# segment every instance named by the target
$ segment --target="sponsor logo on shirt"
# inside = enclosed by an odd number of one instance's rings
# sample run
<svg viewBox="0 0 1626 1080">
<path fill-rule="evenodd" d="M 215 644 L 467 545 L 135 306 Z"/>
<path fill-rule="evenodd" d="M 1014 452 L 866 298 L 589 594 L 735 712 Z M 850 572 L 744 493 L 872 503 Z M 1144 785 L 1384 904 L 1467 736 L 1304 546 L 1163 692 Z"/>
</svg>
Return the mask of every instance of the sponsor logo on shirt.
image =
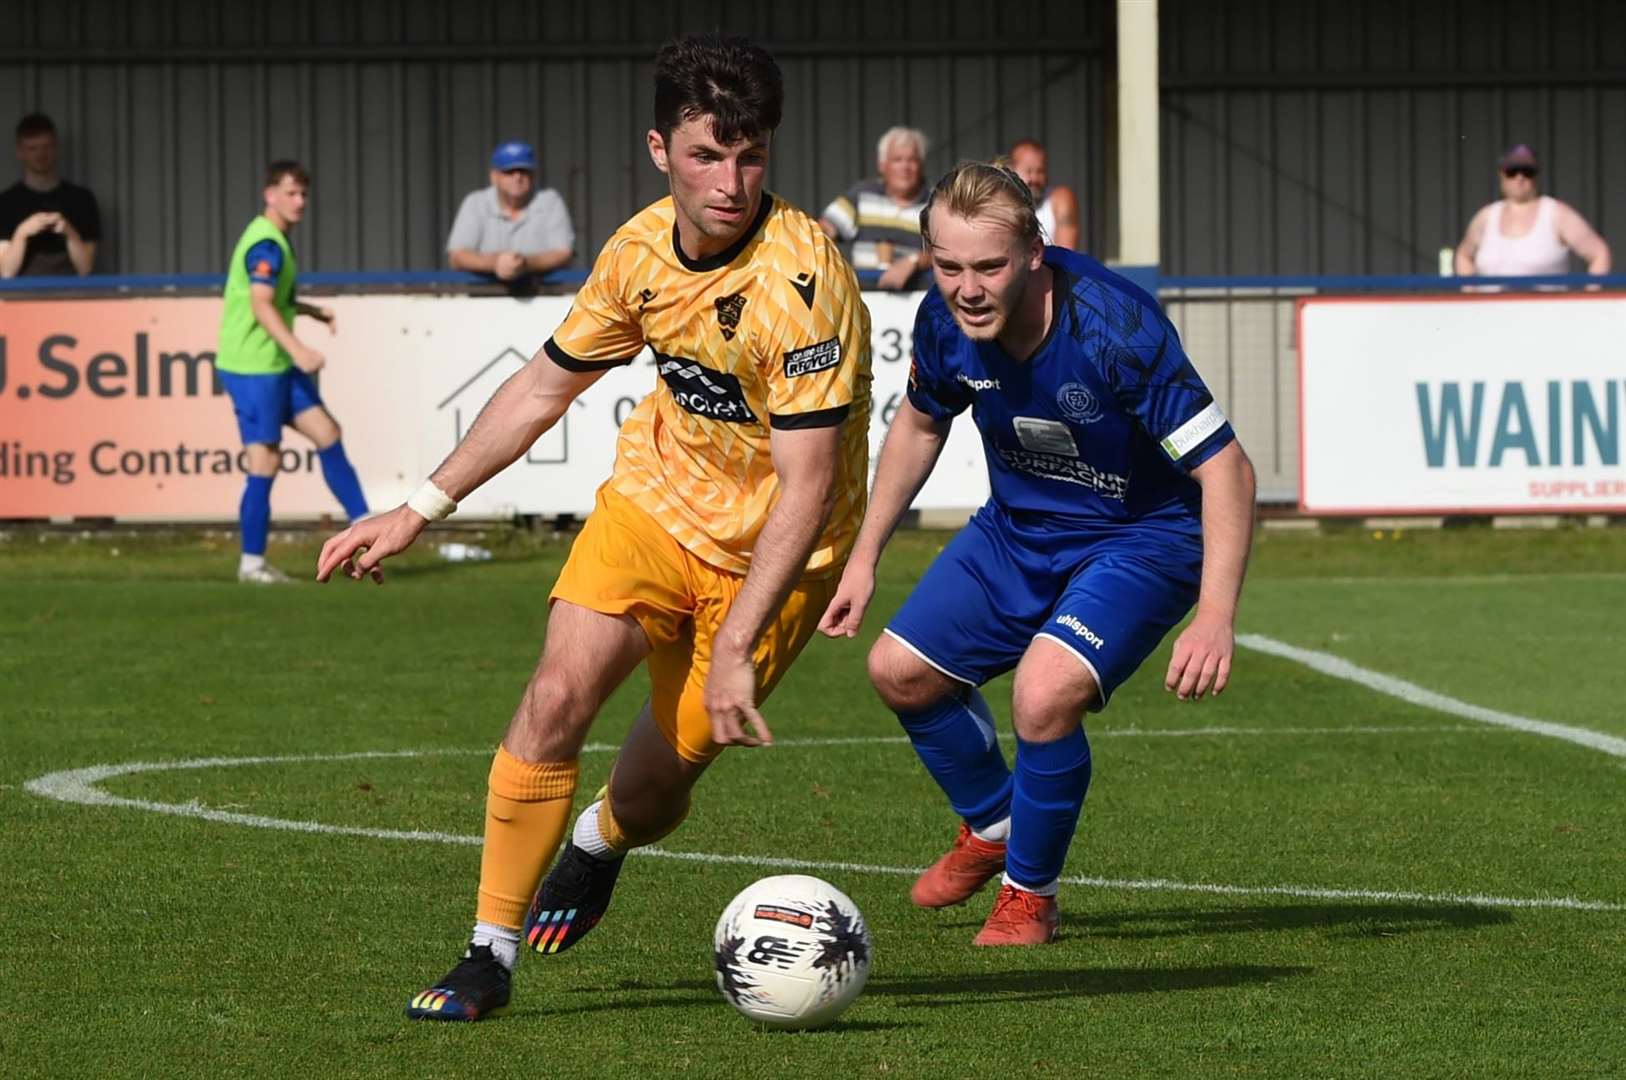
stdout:
<svg viewBox="0 0 1626 1080">
<path fill-rule="evenodd" d="M 1000 381 L 996 378 L 973 378 L 962 372 L 956 374 L 956 380 L 974 391 L 1000 390 Z"/>
<path fill-rule="evenodd" d="M 1062 422 L 1048 419 L 1017 416 L 1012 418 L 1013 426 L 1019 441 L 1026 450 L 1075 458 L 1079 456 L 1077 445 L 1071 430 Z"/>
<path fill-rule="evenodd" d="M 1164 439 L 1160 444 L 1171 460 L 1177 461 L 1226 423 L 1226 417 L 1216 403 L 1211 402 L 1202 411 Z"/>
<path fill-rule="evenodd" d="M 735 423 L 756 423 L 757 419 L 751 411 L 738 378 L 734 375 L 707 368 L 691 360 L 656 353 L 658 372 L 680 407 L 695 415 L 722 422 Z"/>
<path fill-rule="evenodd" d="M 1128 478 L 1101 470 L 1080 459 L 1018 449 L 1001 445 L 995 448 L 1006 466 L 1014 470 L 1043 478 L 1057 480 L 1086 487 L 1107 498 L 1122 501 L 1127 497 Z"/>
<path fill-rule="evenodd" d="M 1065 614 L 1058 617 L 1056 621 L 1059 625 L 1071 630 L 1074 635 L 1082 639 L 1097 651 L 1103 647 L 1104 640 L 1074 616 L 1070 614 Z"/>
<path fill-rule="evenodd" d="M 786 377 L 796 377 L 836 367 L 840 363 L 841 353 L 839 339 L 833 338 L 821 342 L 785 353 L 784 368 Z"/>
</svg>

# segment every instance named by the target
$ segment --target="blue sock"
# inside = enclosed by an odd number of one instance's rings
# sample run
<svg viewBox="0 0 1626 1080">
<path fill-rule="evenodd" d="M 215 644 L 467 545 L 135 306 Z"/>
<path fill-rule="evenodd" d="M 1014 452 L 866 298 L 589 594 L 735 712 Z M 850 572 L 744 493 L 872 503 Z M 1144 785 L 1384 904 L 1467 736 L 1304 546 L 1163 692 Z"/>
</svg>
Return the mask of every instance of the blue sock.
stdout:
<svg viewBox="0 0 1626 1080">
<path fill-rule="evenodd" d="M 274 478 L 250 475 L 247 480 L 241 501 L 239 512 L 243 554 L 263 556 L 266 550 L 270 519 L 270 492 Z"/>
<path fill-rule="evenodd" d="M 341 440 L 317 452 L 326 483 L 352 521 L 365 516 L 368 512 L 368 507 L 357 476 L 344 450 Z"/>
<path fill-rule="evenodd" d="M 922 762 L 948 798 L 953 809 L 975 829 L 984 828 L 1004 820 L 1011 812 L 1012 778 L 997 742 L 993 718 L 981 694 L 973 690 L 967 703 L 948 696 L 922 712 L 897 714 Z"/>
<path fill-rule="evenodd" d="M 1035 889 L 1043 889 L 1058 878 L 1074 834 L 1091 777 L 1091 754 L 1082 724 L 1070 734 L 1052 742 L 1029 742 L 1018 738 L 1011 810 L 1011 831 L 1007 850 L 1006 875 L 1013 883 Z"/>
</svg>

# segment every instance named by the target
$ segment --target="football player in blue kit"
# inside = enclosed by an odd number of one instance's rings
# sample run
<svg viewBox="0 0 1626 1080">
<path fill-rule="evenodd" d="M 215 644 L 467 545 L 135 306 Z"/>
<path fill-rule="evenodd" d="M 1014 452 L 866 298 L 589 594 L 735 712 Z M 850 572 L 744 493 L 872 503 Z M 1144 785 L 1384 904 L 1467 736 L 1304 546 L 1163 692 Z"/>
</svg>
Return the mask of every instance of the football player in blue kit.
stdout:
<svg viewBox="0 0 1626 1080">
<path fill-rule="evenodd" d="M 1091 759 L 1082 716 L 1100 709 L 1196 602 L 1196 615 L 1177 639 L 1164 685 L 1187 701 L 1225 689 L 1234 647 L 1234 618 L 1251 540 L 1255 487 L 1252 466 L 1154 298 L 1089 257 L 1043 244 L 1029 188 L 999 165 L 968 162 L 938 182 L 921 216 L 935 278 L 917 313 L 908 391 L 884 443 L 862 532 L 820 627 L 829 637 L 855 636 L 873 594 L 875 567 L 887 539 L 935 465 L 955 416 L 969 407 L 984 444 L 992 496 L 938 557 L 868 654 L 869 676 L 962 821 L 954 846 L 914 883 L 912 900 L 928 909 L 962 903 L 1002 870 L 1003 883 L 976 945 L 1049 943 L 1057 930 L 1056 886 L 1090 781 Z M 979 685 L 1013 668 L 1014 769 L 1007 766 Z"/>
</svg>

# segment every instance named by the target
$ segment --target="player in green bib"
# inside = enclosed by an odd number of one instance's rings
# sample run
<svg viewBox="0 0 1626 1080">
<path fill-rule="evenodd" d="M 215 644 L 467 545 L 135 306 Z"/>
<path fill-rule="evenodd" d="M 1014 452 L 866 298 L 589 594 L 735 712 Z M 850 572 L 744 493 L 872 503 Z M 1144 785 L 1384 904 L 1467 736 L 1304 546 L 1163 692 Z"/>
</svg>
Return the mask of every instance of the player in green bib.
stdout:
<svg viewBox="0 0 1626 1080">
<path fill-rule="evenodd" d="M 321 401 L 313 375 L 325 365 L 324 355 L 302 343 L 292 330 L 296 315 L 314 317 L 336 331 L 334 311 L 296 299 L 297 261 L 286 234 L 304 217 L 310 178 L 300 163 L 281 159 L 267 167 L 264 211 L 248 225 L 235 247 L 228 270 L 215 367 L 232 400 L 247 458 L 248 474 L 239 511 L 242 543 L 238 580 L 258 584 L 283 583 L 290 579 L 264 560 L 270 520 L 270 488 L 279 469 L 282 428 L 289 425 L 315 443 L 325 480 L 352 522 L 369 512 L 356 474 L 342 446 L 340 428 Z"/>
</svg>

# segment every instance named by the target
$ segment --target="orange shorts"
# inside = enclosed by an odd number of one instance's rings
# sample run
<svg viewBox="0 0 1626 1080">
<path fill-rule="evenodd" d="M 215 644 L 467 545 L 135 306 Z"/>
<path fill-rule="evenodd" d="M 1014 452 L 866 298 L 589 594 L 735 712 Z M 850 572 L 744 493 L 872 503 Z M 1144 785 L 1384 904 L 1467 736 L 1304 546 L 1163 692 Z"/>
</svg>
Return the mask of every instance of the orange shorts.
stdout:
<svg viewBox="0 0 1626 1080">
<path fill-rule="evenodd" d="M 606 485 L 598 490 L 595 507 L 575 541 L 550 597 L 606 614 L 631 616 L 642 626 L 650 643 L 651 710 L 657 725 L 678 754 L 690 762 L 707 762 L 723 748 L 713 743 L 710 721 L 702 699 L 714 639 L 745 579 L 700 560 L 679 545 L 654 517 Z M 799 580 L 759 639 L 754 655 L 758 705 L 765 700 L 811 637 L 839 582 L 841 566 Z"/>
</svg>

